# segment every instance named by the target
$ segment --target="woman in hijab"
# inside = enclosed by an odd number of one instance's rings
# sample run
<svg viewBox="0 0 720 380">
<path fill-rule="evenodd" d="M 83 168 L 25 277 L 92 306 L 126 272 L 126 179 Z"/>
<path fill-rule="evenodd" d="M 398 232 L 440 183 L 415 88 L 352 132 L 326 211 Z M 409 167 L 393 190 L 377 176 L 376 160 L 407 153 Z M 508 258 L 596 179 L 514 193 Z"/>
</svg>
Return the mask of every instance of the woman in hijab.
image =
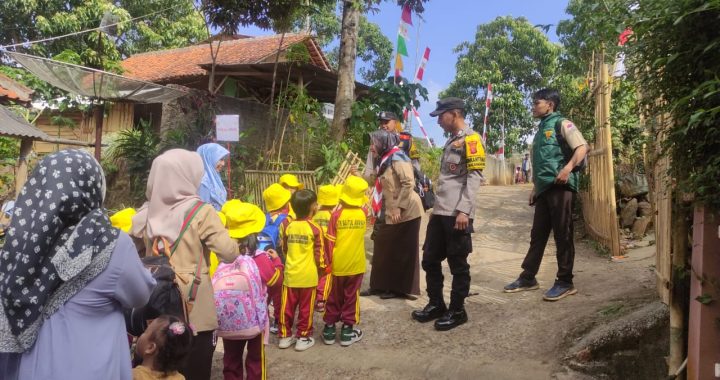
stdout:
<svg viewBox="0 0 720 380">
<path fill-rule="evenodd" d="M 198 153 L 180 149 L 173 149 L 162 154 L 153 161 L 148 180 L 146 194 L 146 202 L 133 218 L 131 234 L 142 241 L 146 247 L 151 247 L 153 242 L 165 237 L 175 248 L 169 260 L 175 270 L 181 292 L 188 302 L 192 290 L 197 289 L 196 297 L 193 302 L 189 317 L 189 321 L 196 334 L 193 340 L 191 351 L 181 372 L 187 380 L 208 380 L 210 375 L 214 350 L 213 333 L 217 326 L 217 319 L 211 283 L 208 273 L 209 253 L 213 250 L 222 262 L 232 262 L 239 254 L 237 243 L 228 234 L 215 210 L 209 204 L 203 203 L 197 193 L 204 175 L 203 161 Z M 181 229 L 186 218 L 193 209 L 197 210 L 182 234 Z M 199 285 L 195 279 L 195 272 L 200 271 Z"/>
<path fill-rule="evenodd" d="M 155 283 L 148 270 L 143 267 L 130 236 L 112 226 L 102 206 L 105 195 L 105 179 L 101 166 L 90 154 L 76 150 L 64 150 L 45 157 L 37 166 L 20 193 L 0 256 L 0 369 L 2 379 L 132 379 L 131 365 L 122 307 L 140 307 L 146 304 Z"/>
<path fill-rule="evenodd" d="M 370 291 L 365 293 L 380 293 L 380 297 L 384 299 L 414 295 L 419 295 L 419 234 L 421 217 L 423 210 L 420 198 L 414 190 L 415 182 L 413 169 L 410 158 L 398 147 L 399 139 L 397 135 L 383 130 L 371 132 L 371 145 L 370 150 L 374 158 L 376 179 L 372 202 L 373 213 L 377 216 L 384 204 L 385 212 L 385 223 L 381 224 L 375 235 L 370 282 Z"/>
<path fill-rule="evenodd" d="M 197 152 L 201 156 L 204 169 L 204 174 L 198 192 L 199 198 L 213 206 L 217 211 L 221 211 L 222 205 L 227 201 L 227 192 L 219 173 L 226 164 L 225 159 L 229 155 L 229 151 L 217 143 L 207 143 L 198 147 Z"/>
</svg>

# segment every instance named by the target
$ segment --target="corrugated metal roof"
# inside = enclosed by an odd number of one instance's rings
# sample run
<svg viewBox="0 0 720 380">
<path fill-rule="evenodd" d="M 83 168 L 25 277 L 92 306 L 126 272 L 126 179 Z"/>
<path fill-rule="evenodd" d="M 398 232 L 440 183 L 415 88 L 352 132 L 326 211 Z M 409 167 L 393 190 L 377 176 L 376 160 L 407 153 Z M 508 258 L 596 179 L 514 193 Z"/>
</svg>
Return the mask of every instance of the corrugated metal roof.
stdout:
<svg viewBox="0 0 720 380">
<path fill-rule="evenodd" d="M 5 107 L 0 105 L 0 136 L 6 136 L 24 138 L 28 138 L 43 140 L 49 139 L 48 135 L 28 122 L 11 110 Z"/>
</svg>

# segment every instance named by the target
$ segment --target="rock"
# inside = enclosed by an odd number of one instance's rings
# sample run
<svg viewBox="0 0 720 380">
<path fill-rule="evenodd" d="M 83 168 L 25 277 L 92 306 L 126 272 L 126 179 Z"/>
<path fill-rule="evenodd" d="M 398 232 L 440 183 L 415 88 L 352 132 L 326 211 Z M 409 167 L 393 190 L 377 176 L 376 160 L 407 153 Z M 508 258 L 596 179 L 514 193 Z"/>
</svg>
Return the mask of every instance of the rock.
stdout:
<svg viewBox="0 0 720 380">
<path fill-rule="evenodd" d="M 651 216 L 652 214 L 652 207 L 650 203 L 646 201 L 642 201 L 638 203 L 638 213 L 640 217 Z"/>
<path fill-rule="evenodd" d="M 638 204 L 637 199 L 633 198 L 622 208 L 620 217 L 621 223 L 621 227 L 625 228 L 633 226 L 637 214 Z"/>
<path fill-rule="evenodd" d="M 663 378 L 667 371 L 664 357 L 667 356 L 669 335 L 669 314 L 667 306 L 658 301 L 654 301 L 626 315 L 618 317 L 610 323 L 598 325 L 587 334 L 578 340 L 565 357 L 566 363 L 570 369 L 601 379 L 656 379 Z"/>
<path fill-rule="evenodd" d="M 645 236 L 645 232 L 652 219 L 650 216 L 643 216 L 636 219 L 633 225 L 632 230 L 633 234 L 636 239 L 639 239 Z"/>
<path fill-rule="evenodd" d="M 647 180 L 644 174 L 639 174 L 627 173 L 625 174 L 620 174 L 618 180 L 618 185 L 620 192 L 623 197 L 634 197 L 646 194 L 648 193 L 648 185 Z"/>
</svg>

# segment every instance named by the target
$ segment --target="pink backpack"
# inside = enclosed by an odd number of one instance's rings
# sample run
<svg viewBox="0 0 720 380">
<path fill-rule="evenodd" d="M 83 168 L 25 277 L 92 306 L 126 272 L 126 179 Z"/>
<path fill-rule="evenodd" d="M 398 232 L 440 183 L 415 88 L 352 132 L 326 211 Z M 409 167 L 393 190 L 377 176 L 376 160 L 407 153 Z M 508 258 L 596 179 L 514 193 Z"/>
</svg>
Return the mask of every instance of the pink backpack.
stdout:
<svg viewBox="0 0 720 380">
<path fill-rule="evenodd" d="M 218 320 L 217 337 L 234 340 L 244 340 L 251 339 L 259 335 L 268 326 L 267 291 L 259 273 L 259 270 L 255 262 L 250 256 L 241 255 L 231 264 L 221 263 L 214 274 L 212 280 L 214 299 Z"/>
</svg>

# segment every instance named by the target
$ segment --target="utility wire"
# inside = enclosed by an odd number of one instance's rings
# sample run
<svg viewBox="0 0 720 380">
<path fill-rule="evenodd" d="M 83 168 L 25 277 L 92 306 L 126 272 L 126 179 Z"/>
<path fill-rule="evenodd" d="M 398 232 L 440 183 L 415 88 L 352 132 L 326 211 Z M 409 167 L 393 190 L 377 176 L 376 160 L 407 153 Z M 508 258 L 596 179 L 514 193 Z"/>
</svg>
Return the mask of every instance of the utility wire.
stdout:
<svg viewBox="0 0 720 380">
<path fill-rule="evenodd" d="M 19 46 L 29 45 L 38 44 L 36 43 L 46 42 L 82 34 L 100 30 L 103 29 L 121 24 L 149 17 L 159 13 L 161 13 L 171 9 L 176 8 L 182 4 L 176 4 L 176 5 L 141 16 L 140 16 L 123 21 L 120 21 L 116 23 L 94 28 L 88 29 L 59 36 L 51 37 L 43 39 L 38 40 L 19 43 L 8 45 L 0 46 L 0 50 L 7 50 L 7 48 L 11 48 Z"/>
</svg>

